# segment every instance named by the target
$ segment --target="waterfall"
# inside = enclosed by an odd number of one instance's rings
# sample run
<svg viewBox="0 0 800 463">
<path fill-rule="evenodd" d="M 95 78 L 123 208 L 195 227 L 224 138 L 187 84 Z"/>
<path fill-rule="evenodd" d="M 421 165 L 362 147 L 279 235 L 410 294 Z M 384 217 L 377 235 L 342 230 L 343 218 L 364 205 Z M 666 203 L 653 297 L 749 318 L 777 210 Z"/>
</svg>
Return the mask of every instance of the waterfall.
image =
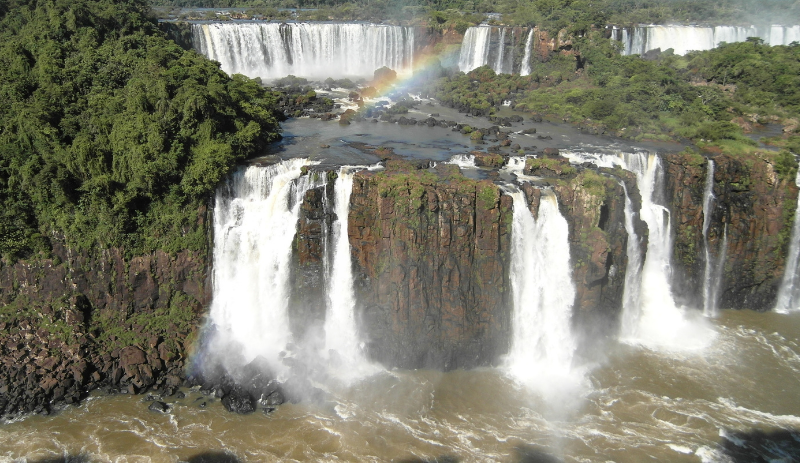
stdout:
<svg viewBox="0 0 800 463">
<path fill-rule="evenodd" d="M 670 277 L 672 242 L 669 210 L 658 202 L 663 202 L 663 170 L 660 159 L 656 154 L 644 153 L 625 154 L 625 163 L 628 169 L 636 174 L 638 186 L 642 197 L 641 218 L 648 225 L 649 235 L 647 253 L 642 270 L 641 287 L 641 303 L 638 317 L 639 321 L 632 331 L 621 334 L 629 341 L 651 347 L 673 349 L 698 348 L 706 345 L 711 338 L 711 334 L 701 320 L 695 320 L 689 317 L 685 310 L 677 305 L 672 295 Z"/>
<path fill-rule="evenodd" d="M 301 177 L 301 167 L 310 164 L 306 159 L 294 159 L 266 167 L 252 166 L 238 170 L 229 182 L 217 189 L 214 214 L 213 297 L 210 312 L 210 323 L 212 327 L 211 352 L 234 366 L 237 357 L 243 365 L 261 355 L 278 371 L 282 370 L 278 355 L 291 341 L 288 313 L 290 263 L 295 226 L 303 196 L 312 185 L 308 175 Z"/>
<path fill-rule="evenodd" d="M 458 64 L 459 70 L 465 73 L 482 66 L 489 65 L 495 73 L 514 73 L 515 40 L 514 28 L 482 25 L 468 28 L 463 38 Z M 530 50 L 533 37 L 533 29 L 529 34 L 522 66 L 530 60 Z M 511 32 L 510 45 L 506 45 L 506 38 L 509 28 Z M 531 67 L 528 65 L 528 75 Z"/>
<path fill-rule="evenodd" d="M 531 71 L 530 58 L 531 60 L 531 51 L 533 40 L 534 30 L 535 29 L 531 28 L 528 34 L 525 47 L 525 51 L 522 62 L 521 67 L 520 75 L 525 76 L 530 75 Z"/>
<path fill-rule="evenodd" d="M 626 251 L 627 251 L 627 263 L 623 295 L 623 306 L 620 333 L 634 333 L 639 322 L 641 295 L 641 267 L 642 259 L 640 247 L 640 240 L 635 230 L 634 223 L 635 213 L 625 184 L 620 182 L 625 194 L 625 207 L 624 211 L 625 229 L 628 235 Z"/>
<path fill-rule="evenodd" d="M 192 25 L 193 43 L 198 52 L 221 63 L 222 69 L 229 74 L 240 73 L 254 78 L 273 79 L 291 74 L 311 78 L 342 77 L 371 77 L 376 69 L 386 66 L 401 74 L 410 73 L 413 64 L 414 42 L 414 28 L 373 24 L 337 23 L 205 23 Z"/>
<path fill-rule="evenodd" d="M 715 292 L 714 283 L 717 279 L 715 278 L 714 271 L 715 266 L 712 260 L 708 240 L 708 231 L 710 224 L 713 204 L 716 198 L 713 193 L 714 173 L 714 161 L 709 158 L 707 166 L 707 172 L 704 190 L 703 203 L 703 219 L 702 232 L 704 247 L 705 266 L 703 284 L 703 311 L 706 316 L 716 316 L 716 302 L 713 296 Z"/>
<path fill-rule="evenodd" d="M 779 290 L 774 311 L 785 313 L 800 309 L 800 268 L 798 268 L 800 263 L 800 195 L 798 195 L 798 201 L 791 233 L 790 244 L 785 266 L 783 278 Z M 797 171 L 796 184 L 800 188 L 800 170 Z"/>
<path fill-rule="evenodd" d="M 545 388 L 574 383 L 572 361 L 576 345 L 571 330 L 571 318 L 576 292 L 571 273 L 567 220 L 560 213 L 555 193 L 543 189 L 537 219 L 532 214 L 523 193 L 516 189 L 509 193 L 513 199 L 513 212 L 511 266 L 510 276 L 513 301 L 512 324 L 513 328 L 511 348 L 506 360 L 510 373 L 523 383 Z"/>
<path fill-rule="evenodd" d="M 720 26 L 712 27 L 673 25 L 665 26 L 653 25 L 622 29 L 622 35 L 615 33 L 615 37 L 623 41 L 624 55 L 641 54 L 659 48 L 663 51 L 671 47 L 677 55 L 683 55 L 691 51 L 709 50 L 718 46 L 723 42 L 732 43 L 745 41 L 749 37 L 759 37 L 766 43 L 770 45 L 788 45 L 794 41 L 800 40 L 800 26 L 774 26 L 767 28 L 752 26 L 743 27 L 737 26 Z"/>
<path fill-rule="evenodd" d="M 673 297 L 670 282 L 672 247 L 670 212 L 664 205 L 663 167 L 657 154 L 645 152 L 608 154 L 564 151 L 560 153 L 577 163 L 591 162 L 601 167 L 619 166 L 635 173 L 642 200 L 640 217 L 647 224 L 649 232 L 647 251 L 642 268 L 639 288 L 627 288 L 628 284 L 637 284 L 636 280 L 626 278 L 625 293 L 631 296 L 638 295 L 639 308 L 630 307 L 633 311 L 624 312 L 620 335 L 623 340 L 653 348 L 660 348 L 672 350 L 701 348 L 708 344 L 713 337 L 707 323 L 678 306 Z"/>
<path fill-rule="evenodd" d="M 506 28 L 500 28 L 500 34 L 497 55 L 495 63 L 493 67 L 496 73 L 500 73 L 504 72 L 503 65 L 504 63 L 505 45 Z"/>
<path fill-rule="evenodd" d="M 348 216 L 353 183 L 353 167 L 341 167 L 334 185 L 334 210 L 337 218 L 333 225 L 333 262 L 326 265 L 328 272 L 328 307 L 325 323 L 326 355 L 334 357 L 329 367 L 335 368 L 338 377 L 348 380 L 357 379 L 377 370 L 366 361 L 361 345 L 355 314 L 356 299 L 353 290 L 353 278 L 350 243 L 348 233 Z"/>
<path fill-rule="evenodd" d="M 484 65 L 488 63 L 492 27 L 488 26 L 468 27 L 463 40 L 459 58 L 459 70 L 463 72 L 468 72 Z"/>
</svg>

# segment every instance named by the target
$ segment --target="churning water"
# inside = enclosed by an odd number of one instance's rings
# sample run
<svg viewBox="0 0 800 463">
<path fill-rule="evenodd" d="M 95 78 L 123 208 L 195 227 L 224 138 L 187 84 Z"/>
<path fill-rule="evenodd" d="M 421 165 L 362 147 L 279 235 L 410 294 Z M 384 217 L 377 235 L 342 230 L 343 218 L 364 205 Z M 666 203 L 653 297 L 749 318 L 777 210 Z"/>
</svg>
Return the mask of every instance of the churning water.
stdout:
<svg viewBox="0 0 800 463">
<path fill-rule="evenodd" d="M 95 397 L 78 406 L 69 406 L 51 417 L 29 416 L 0 426 L 0 461 L 43 461 L 67 455 L 85 458 L 73 461 L 168 462 L 183 461 L 206 452 L 227 452 L 242 461 L 265 462 L 292 461 L 429 461 L 449 455 L 462 462 L 549 461 L 524 459 L 550 456 L 568 462 L 642 461 L 729 462 L 734 452 L 762 457 L 790 462 L 800 422 L 800 314 L 788 314 L 723 311 L 713 322 L 717 338 L 700 354 L 664 353 L 625 344 L 612 346 L 607 362 L 587 375 L 592 387 L 583 397 L 575 397 L 570 412 L 554 413 L 552 404 L 496 369 L 444 373 L 429 371 L 399 371 L 379 373 L 351 386 L 332 389 L 318 402 L 283 405 L 271 414 L 236 415 L 226 412 L 218 400 L 191 390 L 184 399 L 166 398 L 172 407 L 168 415 L 149 412 L 143 396 Z"/>
</svg>

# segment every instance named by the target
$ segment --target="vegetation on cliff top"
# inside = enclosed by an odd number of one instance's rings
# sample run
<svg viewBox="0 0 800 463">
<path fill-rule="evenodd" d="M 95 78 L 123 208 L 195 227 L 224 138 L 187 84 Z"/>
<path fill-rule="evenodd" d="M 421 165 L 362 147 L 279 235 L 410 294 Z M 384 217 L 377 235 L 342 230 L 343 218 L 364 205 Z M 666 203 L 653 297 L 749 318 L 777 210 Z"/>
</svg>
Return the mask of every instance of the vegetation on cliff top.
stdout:
<svg viewBox="0 0 800 463">
<path fill-rule="evenodd" d="M 129 256 L 154 250 L 205 249 L 205 233 L 199 213 L 212 191 L 236 161 L 252 155 L 269 142 L 278 138 L 274 96 L 256 82 L 240 76 L 228 77 L 212 62 L 165 39 L 147 14 L 148 5 L 142 0 L 60 0 L 48 1 L 16 0 L 2 3 L 0 13 L 0 254 L 11 259 L 49 250 L 51 236 L 64 236 L 68 244 L 79 249 L 122 247 Z"/>
<path fill-rule="evenodd" d="M 494 114 L 507 99 L 513 101 L 517 110 L 546 114 L 602 131 L 608 131 L 631 138 L 670 139 L 688 138 L 702 146 L 720 146 L 726 151 L 752 151 L 756 143 L 745 136 L 741 126 L 796 118 L 800 112 L 800 45 L 770 47 L 757 38 L 741 43 L 726 44 L 713 50 L 677 56 L 668 51 L 648 60 L 635 56 L 620 56 L 617 43 L 603 37 L 599 31 L 574 39 L 573 48 L 577 53 L 555 54 L 550 61 L 535 64 L 530 76 L 497 75 L 488 67 L 478 68 L 466 74 L 447 76 L 428 82 L 423 90 L 445 104 L 476 115 Z M 779 144 L 798 154 L 800 137 L 788 137 Z"/>
</svg>

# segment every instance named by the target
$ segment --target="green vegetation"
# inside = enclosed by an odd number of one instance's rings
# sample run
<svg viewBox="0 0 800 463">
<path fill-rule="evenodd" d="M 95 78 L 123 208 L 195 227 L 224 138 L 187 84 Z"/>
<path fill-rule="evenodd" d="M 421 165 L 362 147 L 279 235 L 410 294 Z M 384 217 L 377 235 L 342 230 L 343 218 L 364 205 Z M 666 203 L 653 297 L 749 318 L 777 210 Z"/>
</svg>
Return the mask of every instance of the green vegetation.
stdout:
<svg viewBox="0 0 800 463">
<path fill-rule="evenodd" d="M 549 62 L 536 64 L 530 76 L 496 75 L 488 67 L 430 81 L 423 91 L 437 98 L 444 104 L 475 115 L 489 115 L 499 110 L 504 100 L 512 100 L 516 109 L 548 115 L 632 139 L 690 139 L 703 148 L 717 146 L 732 154 L 754 152 L 757 143 L 744 136 L 741 126 L 747 121 L 790 120 L 800 112 L 800 45 L 770 47 L 757 39 L 742 43 L 727 44 L 710 51 L 692 53 L 684 57 L 676 56 L 668 50 L 652 60 L 644 60 L 637 56 L 620 56 L 615 41 L 604 38 L 598 31 L 574 39 L 573 47 L 578 56 L 557 54 Z M 800 136 L 771 142 L 797 154 L 800 147 Z"/>
<path fill-rule="evenodd" d="M 269 142 L 279 137 L 274 111 L 275 98 L 255 81 L 239 76 L 227 77 L 214 63 L 165 39 L 153 20 L 146 16 L 147 4 L 142 0 L 57 0 L 45 2 L 19 0 L 3 3 L 0 15 L 0 254 L 10 260 L 40 252 L 48 255 L 51 236 L 63 236 L 69 246 L 82 250 L 122 247 L 128 256 L 160 249 L 172 252 L 182 249 L 204 250 L 206 238 L 201 213 L 212 192 L 237 161 L 253 155 Z"/>
</svg>

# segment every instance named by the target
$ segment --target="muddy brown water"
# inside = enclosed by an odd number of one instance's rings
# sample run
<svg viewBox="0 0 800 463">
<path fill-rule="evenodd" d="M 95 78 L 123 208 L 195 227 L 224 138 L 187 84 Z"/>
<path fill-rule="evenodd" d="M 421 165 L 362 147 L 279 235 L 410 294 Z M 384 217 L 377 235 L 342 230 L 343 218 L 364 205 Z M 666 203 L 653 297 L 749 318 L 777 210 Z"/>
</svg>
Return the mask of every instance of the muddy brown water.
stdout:
<svg viewBox="0 0 800 463">
<path fill-rule="evenodd" d="M 269 414 L 236 415 L 226 412 L 218 400 L 189 389 L 183 399 L 167 398 L 169 414 L 152 413 L 144 396 L 94 396 L 78 406 L 68 406 L 52 416 L 27 416 L 0 425 L 0 460 L 37 462 L 72 456 L 77 461 L 162 462 L 184 461 L 211 452 L 241 461 L 459 461 L 468 462 L 565 461 L 570 462 L 733 461 L 723 451 L 725 447 L 744 452 L 753 450 L 750 438 L 761 436 L 756 450 L 778 461 L 796 461 L 795 431 L 800 429 L 800 313 L 788 314 L 725 311 L 714 321 L 715 341 L 703 351 L 677 354 L 615 343 L 608 346 L 605 358 L 588 367 L 588 388 L 580 395 L 545 403 L 538 394 L 516 384 L 499 368 L 444 373 L 431 371 L 385 371 L 348 388 L 326 389 L 325 398 L 317 403 L 286 404 Z"/>
</svg>

